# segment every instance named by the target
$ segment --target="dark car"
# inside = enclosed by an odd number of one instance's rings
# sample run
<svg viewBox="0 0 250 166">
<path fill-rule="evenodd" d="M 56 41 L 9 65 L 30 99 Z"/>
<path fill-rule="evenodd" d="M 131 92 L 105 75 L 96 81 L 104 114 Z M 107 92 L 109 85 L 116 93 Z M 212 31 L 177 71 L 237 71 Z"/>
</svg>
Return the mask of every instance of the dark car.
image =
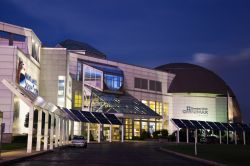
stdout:
<svg viewBox="0 0 250 166">
<path fill-rule="evenodd" d="M 215 136 L 206 136 L 208 137 L 204 137 L 200 138 L 200 143 L 214 144 L 215 144 L 219 143 L 219 139 Z"/>
</svg>

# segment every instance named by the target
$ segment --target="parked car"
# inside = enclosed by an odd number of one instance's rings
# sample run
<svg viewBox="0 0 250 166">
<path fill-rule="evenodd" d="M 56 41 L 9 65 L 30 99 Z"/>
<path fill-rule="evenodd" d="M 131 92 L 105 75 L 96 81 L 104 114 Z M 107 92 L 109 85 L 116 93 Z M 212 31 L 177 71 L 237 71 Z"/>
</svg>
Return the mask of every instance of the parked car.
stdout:
<svg viewBox="0 0 250 166">
<path fill-rule="evenodd" d="M 74 136 L 71 142 L 71 146 L 76 147 L 80 147 L 87 148 L 87 143 L 86 139 L 82 136 Z"/>
<path fill-rule="evenodd" d="M 219 142 L 219 141 L 218 137 L 217 137 L 213 135 L 211 136 L 209 136 L 200 138 L 200 143 L 214 144 L 220 143 Z"/>
</svg>

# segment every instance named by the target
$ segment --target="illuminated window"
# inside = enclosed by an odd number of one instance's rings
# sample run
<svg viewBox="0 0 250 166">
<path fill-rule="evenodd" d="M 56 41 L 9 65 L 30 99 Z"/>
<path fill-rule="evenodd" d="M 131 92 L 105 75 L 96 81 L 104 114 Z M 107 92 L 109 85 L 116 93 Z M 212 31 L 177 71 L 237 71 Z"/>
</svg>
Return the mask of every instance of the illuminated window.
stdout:
<svg viewBox="0 0 250 166">
<path fill-rule="evenodd" d="M 65 76 L 58 76 L 58 86 L 57 101 L 57 105 L 63 107 L 65 107 Z"/>
<path fill-rule="evenodd" d="M 117 91 L 120 90 L 123 84 L 123 76 L 114 75 L 108 74 L 104 74 L 104 81 L 108 89 L 109 90 L 113 91 Z"/>
<path fill-rule="evenodd" d="M 143 104 L 148 106 L 148 101 L 145 100 L 141 100 L 141 101 Z"/>
<path fill-rule="evenodd" d="M 82 106 L 82 95 L 80 91 L 75 91 L 74 98 L 74 107 L 81 108 Z"/>
<path fill-rule="evenodd" d="M 159 113 L 157 114 L 162 115 L 162 103 L 160 102 L 156 102 L 156 113 Z"/>
<path fill-rule="evenodd" d="M 163 106 L 163 116 L 166 117 L 167 117 L 169 112 L 168 111 L 168 103 L 164 103 Z"/>
<path fill-rule="evenodd" d="M 134 121 L 134 136 L 140 136 L 140 122 L 138 121 Z"/>
<path fill-rule="evenodd" d="M 155 101 L 149 101 L 149 106 L 154 112 L 156 110 L 155 103 Z"/>
</svg>

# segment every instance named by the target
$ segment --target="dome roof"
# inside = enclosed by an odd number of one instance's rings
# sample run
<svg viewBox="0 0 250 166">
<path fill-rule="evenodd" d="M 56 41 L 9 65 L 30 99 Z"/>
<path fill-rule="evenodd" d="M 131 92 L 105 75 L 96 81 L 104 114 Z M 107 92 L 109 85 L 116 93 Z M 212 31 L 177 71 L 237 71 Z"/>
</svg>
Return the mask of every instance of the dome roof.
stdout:
<svg viewBox="0 0 250 166">
<path fill-rule="evenodd" d="M 164 65 L 155 68 L 158 70 L 165 71 L 175 74 L 175 76 L 168 90 L 169 93 L 210 93 L 220 95 L 225 95 L 230 94 L 230 96 L 234 96 L 233 92 L 232 91 L 225 82 L 225 81 L 213 72 L 203 67 L 197 65 L 185 63 L 173 63 Z"/>
<path fill-rule="evenodd" d="M 82 42 L 69 39 L 68 39 L 66 40 L 65 40 L 59 43 L 60 46 L 68 49 L 69 50 L 84 50 L 88 53 L 85 55 L 89 56 L 102 59 L 106 59 L 106 55 L 90 45 L 86 43 Z"/>
</svg>

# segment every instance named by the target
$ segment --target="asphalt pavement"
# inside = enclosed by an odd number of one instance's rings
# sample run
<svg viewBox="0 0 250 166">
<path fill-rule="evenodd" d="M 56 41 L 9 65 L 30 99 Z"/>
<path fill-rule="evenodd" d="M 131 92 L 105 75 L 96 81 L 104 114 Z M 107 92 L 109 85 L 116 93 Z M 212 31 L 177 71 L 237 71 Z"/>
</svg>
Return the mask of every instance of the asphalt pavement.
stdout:
<svg viewBox="0 0 250 166">
<path fill-rule="evenodd" d="M 191 160 L 186 159 L 173 155 L 167 153 L 159 150 L 159 143 L 147 142 L 129 142 L 127 143 L 110 143 L 92 144 L 88 144 L 88 149 L 78 148 L 67 148 L 57 149 L 52 153 L 44 154 L 44 155 L 29 159 L 19 163 L 16 163 L 15 166 L 70 166 L 82 166 L 80 165 L 93 166 L 105 165 L 114 166 L 131 166 L 135 165 L 138 166 L 145 165 L 143 166 L 174 165 L 183 165 L 194 166 L 205 165 Z"/>
</svg>

